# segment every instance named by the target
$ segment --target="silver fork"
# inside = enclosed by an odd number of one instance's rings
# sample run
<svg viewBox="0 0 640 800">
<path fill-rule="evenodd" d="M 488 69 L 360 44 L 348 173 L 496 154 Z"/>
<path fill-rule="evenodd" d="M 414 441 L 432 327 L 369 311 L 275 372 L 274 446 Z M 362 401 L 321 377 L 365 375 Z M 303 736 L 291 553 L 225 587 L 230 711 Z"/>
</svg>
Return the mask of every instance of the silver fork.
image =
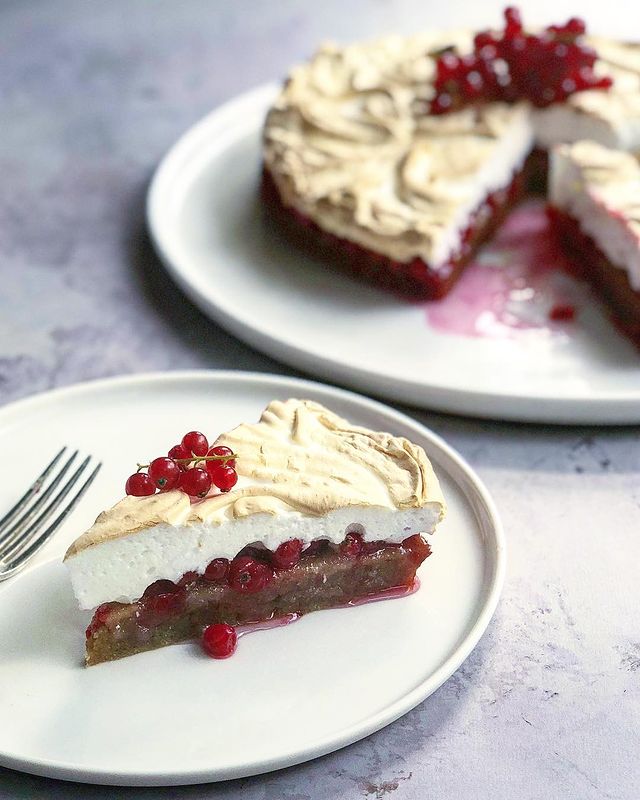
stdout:
<svg viewBox="0 0 640 800">
<path fill-rule="evenodd" d="M 60 468 L 55 471 L 68 448 L 63 447 L 15 505 L 0 519 L 0 581 L 10 578 L 23 568 L 44 546 L 75 507 L 95 478 L 102 465 L 98 463 L 86 478 L 92 456 L 87 456 L 54 496 L 56 490 L 70 469 L 78 454 L 77 450 L 71 454 Z M 45 524 L 63 504 L 64 499 L 83 478 L 84 480 L 79 489 L 54 520 L 47 527 Z"/>
</svg>

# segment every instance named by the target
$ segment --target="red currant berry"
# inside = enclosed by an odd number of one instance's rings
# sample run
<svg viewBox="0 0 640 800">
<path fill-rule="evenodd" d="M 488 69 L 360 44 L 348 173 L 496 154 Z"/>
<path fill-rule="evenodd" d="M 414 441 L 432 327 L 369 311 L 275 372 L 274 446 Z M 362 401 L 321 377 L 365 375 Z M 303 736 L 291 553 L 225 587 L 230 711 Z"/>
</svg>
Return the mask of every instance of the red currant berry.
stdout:
<svg viewBox="0 0 640 800">
<path fill-rule="evenodd" d="M 200 576 L 196 571 L 186 571 L 178 581 L 178 586 L 185 587 L 196 582 Z"/>
<path fill-rule="evenodd" d="M 175 584 L 169 580 L 161 579 L 155 581 L 146 588 L 143 594 L 143 598 L 153 597 L 161 594 L 165 594 L 175 592 L 177 588 Z"/>
<path fill-rule="evenodd" d="M 327 540 L 317 540 L 310 543 L 307 548 L 306 547 L 302 554 L 305 557 L 314 557 L 320 555 L 325 549 L 327 545 Z"/>
<path fill-rule="evenodd" d="M 273 570 L 269 565 L 261 561 L 257 561 L 249 556 L 237 556 L 231 563 L 229 569 L 229 584 L 234 590 L 244 593 L 255 593 L 265 588 L 271 581 L 273 577 Z"/>
<path fill-rule="evenodd" d="M 572 17 L 567 22 L 564 27 L 564 30 L 576 36 L 584 34 L 586 30 L 586 26 L 584 21 L 580 18 Z"/>
<path fill-rule="evenodd" d="M 460 58 L 452 53 L 445 53 L 436 61 L 436 80 L 439 84 L 457 76 L 461 62 Z"/>
<path fill-rule="evenodd" d="M 407 550 L 408 550 L 414 563 L 418 566 L 431 554 L 431 548 L 424 538 L 420 534 L 416 534 L 409 537 L 402 542 L 402 546 Z"/>
<path fill-rule="evenodd" d="M 569 54 L 569 49 L 565 43 L 560 42 L 554 46 L 552 53 L 554 57 L 561 60 L 565 59 Z"/>
<path fill-rule="evenodd" d="M 229 569 L 229 560 L 225 558 L 216 558 L 211 561 L 206 568 L 204 574 L 205 579 L 210 582 L 223 582 L 227 577 Z"/>
<path fill-rule="evenodd" d="M 350 557 L 357 557 L 362 552 L 363 546 L 363 539 L 360 533 L 349 532 L 339 547 L 341 554 Z"/>
<path fill-rule="evenodd" d="M 490 63 L 493 72 L 493 63 L 498 55 L 496 47 L 494 44 L 486 44 L 478 49 L 477 53 L 479 60 L 478 68 L 480 69 L 480 62 L 484 62 L 483 66 L 485 70 Z"/>
<path fill-rule="evenodd" d="M 570 51 L 572 55 L 576 51 L 576 55 L 573 59 L 574 63 L 580 62 L 586 66 L 593 67 L 598 57 L 595 49 L 586 45 L 581 45 L 577 48 L 574 44 Z"/>
<path fill-rule="evenodd" d="M 226 466 L 218 464 L 216 469 L 210 470 L 209 473 L 211 480 L 215 486 L 224 492 L 230 491 L 237 482 L 238 478 L 237 474 L 234 468 L 230 466 Z M 211 464 L 216 462 L 207 462 Z"/>
<path fill-rule="evenodd" d="M 491 31 L 481 31 L 475 35 L 474 40 L 474 47 L 476 50 L 480 50 L 485 47 L 490 46 L 494 46 L 496 42 L 496 39 L 494 35 Z"/>
<path fill-rule="evenodd" d="M 211 487 L 212 480 L 206 470 L 196 467 L 192 467 L 182 474 L 178 487 L 191 497 L 197 497 L 204 498 L 208 493 Z"/>
<path fill-rule="evenodd" d="M 201 433 L 196 431 L 192 431 L 184 435 L 181 443 L 184 448 L 188 451 L 189 455 L 200 456 L 204 456 L 207 454 L 209 447 L 207 438 Z"/>
<path fill-rule="evenodd" d="M 478 70 L 473 70 L 464 78 L 462 85 L 462 92 L 467 98 L 471 98 L 479 96 L 483 92 L 484 86 L 483 78 Z"/>
<path fill-rule="evenodd" d="M 431 102 L 430 111 L 434 114 L 441 114 L 451 110 L 452 109 L 453 101 L 451 95 L 446 92 L 440 92 Z"/>
<path fill-rule="evenodd" d="M 279 545 L 272 555 L 272 562 L 275 567 L 279 569 L 288 569 L 297 564 L 300 559 L 302 551 L 302 542 L 298 539 L 293 539 Z"/>
<path fill-rule="evenodd" d="M 217 623 L 207 626 L 204 630 L 202 636 L 202 646 L 206 653 L 212 657 L 218 659 L 222 659 L 230 657 L 235 651 L 237 646 L 237 634 L 235 629 L 231 626 L 225 623 Z"/>
<path fill-rule="evenodd" d="M 140 472 L 132 475 L 126 480 L 125 490 L 127 495 L 139 497 L 153 495 L 156 491 L 156 484 L 148 474 Z"/>
<path fill-rule="evenodd" d="M 89 625 L 86 631 L 86 636 L 88 640 L 102 625 L 105 625 L 109 616 L 111 609 L 118 605 L 116 603 L 108 602 L 102 604 L 97 608 Z"/>
<path fill-rule="evenodd" d="M 143 624 L 156 622 L 160 619 L 175 614 L 182 613 L 185 605 L 186 593 L 182 587 L 178 587 L 174 585 L 174 590 L 145 597 L 139 617 Z"/>
<path fill-rule="evenodd" d="M 167 456 L 174 460 L 178 460 L 191 459 L 192 455 L 182 444 L 178 444 L 171 448 Z M 186 471 L 189 467 L 188 463 L 185 462 L 177 464 L 182 471 Z"/>
<path fill-rule="evenodd" d="M 519 9 L 511 6 L 506 8 L 504 11 L 505 25 L 505 34 L 508 39 L 512 38 L 513 36 L 522 32 L 522 21 Z"/>
<path fill-rule="evenodd" d="M 153 460 L 148 467 L 148 474 L 159 490 L 163 491 L 167 491 L 176 487 L 180 479 L 181 471 L 177 463 L 172 459 L 168 457 L 160 457 Z"/>
<path fill-rule="evenodd" d="M 233 455 L 233 451 L 228 447 L 222 445 L 218 445 L 209 449 L 207 456 L 229 456 Z M 223 464 L 228 466 L 235 467 L 236 462 L 234 458 L 229 458 L 225 460 L 207 462 L 207 465 Z"/>
</svg>

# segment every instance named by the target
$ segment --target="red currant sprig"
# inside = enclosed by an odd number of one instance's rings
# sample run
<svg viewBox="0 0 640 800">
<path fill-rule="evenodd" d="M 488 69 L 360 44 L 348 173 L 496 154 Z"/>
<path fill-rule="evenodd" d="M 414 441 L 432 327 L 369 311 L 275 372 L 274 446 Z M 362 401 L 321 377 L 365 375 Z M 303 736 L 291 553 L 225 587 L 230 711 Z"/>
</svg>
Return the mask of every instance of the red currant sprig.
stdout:
<svg viewBox="0 0 640 800">
<path fill-rule="evenodd" d="M 430 107 L 431 114 L 440 114 L 459 109 L 477 100 L 513 102 L 525 98 L 539 108 L 563 101 L 576 92 L 588 89 L 608 90 L 613 82 L 610 76 L 597 76 L 593 69 L 598 54 L 581 40 L 587 29 L 584 20 L 573 17 L 563 25 L 550 25 L 537 35 L 525 33 L 519 9 L 509 6 L 504 12 L 505 24 L 502 32 L 482 31 L 475 36 L 473 53 L 462 58 L 449 50 L 440 54 L 436 61 L 435 94 Z"/>
<path fill-rule="evenodd" d="M 136 496 L 150 496 L 158 491 L 162 492 L 174 489 L 180 489 L 190 496 L 202 498 L 206 496 L 214 485 L 223 492 L 229 492 L 237 482 L 238 477 L 235 469 L 236 455 L 230 448 L 220 445 L 211 448 L 205 435 L 196 431 L 191 431 L 185 435 L 180 443 L 171 448 L 167 456 L 159 457 L 148 464 L 139 464 L 137 472 L 129 477 L 125 487 L 127 495 Z"/>
</svg>

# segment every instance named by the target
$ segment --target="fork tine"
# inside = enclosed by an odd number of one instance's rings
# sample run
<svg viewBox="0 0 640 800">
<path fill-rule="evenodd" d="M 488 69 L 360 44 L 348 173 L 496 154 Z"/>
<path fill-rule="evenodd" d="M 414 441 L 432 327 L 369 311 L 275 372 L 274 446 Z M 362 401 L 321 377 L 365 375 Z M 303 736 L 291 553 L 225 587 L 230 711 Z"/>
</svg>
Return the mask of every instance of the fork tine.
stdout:
<svg viewBox="0 0 640 800">
<path fill-rule="evenodd" d="M 96 466 L 77 492 L 53 523 L 38 536 L 30 542 L 26 541 L 19 552 L 14 554 L 12 562 L 5 560 L 6 568 L 3 574 L 0 574 L 0 580 L 10 577 L 25 565 L 27 561 L 36 555 L 48 541 L 72 511 L 89 487 L 102 467 L 101 461 Z"/>
<path fill-rule="evenodd" d="M 17 502 L 0 520 L 0 530 L 13 519 L 33 496 L 39 492 L 47 477 L 55 467 L 68 447 L 64 446 L 57 454 L 32 485 L 28 489 L 22 497 Z"/>
<path fill-rule="evenodd" d="M 27 528 L 19 531 L 8 546 L 0 550 L 0 557 L 6 562 L 13 558 L 19 550 L 25 546 L 27 542 L 31 540 L 41 526 L 53 513 L 80 478 L 81 474 L 89 462 L 91 457 L 87 456 L 53 499 Z"/>
<path fill-rule="evenodd" d="M 54 478 L 45 490 L 26 510 L 20 519 L 11 526 L 8 530 L 4 531 L 0 528 L 0 548 L 9 546 L 13 540 L 15 540 L 41 507 L 51 495 L 69 469 L 78 454 L 77 449 L 65 463 L 60 471 Z"/>
</svg>

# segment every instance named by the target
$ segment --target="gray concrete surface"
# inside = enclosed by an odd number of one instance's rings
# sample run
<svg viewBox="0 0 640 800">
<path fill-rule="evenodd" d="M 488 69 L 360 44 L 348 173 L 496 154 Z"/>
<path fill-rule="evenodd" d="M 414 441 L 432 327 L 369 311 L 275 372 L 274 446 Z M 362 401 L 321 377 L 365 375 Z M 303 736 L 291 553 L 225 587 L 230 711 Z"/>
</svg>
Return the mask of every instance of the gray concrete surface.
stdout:
<svg viewBox="0 0 640 800">
<path fill-rule="evenodd" d="M 325 38 L 342 40 L 432 24 L 484 24 L 497 18 L 498 2 L 436 4 L 414 0 L 237 0 L 231 3 L 200 0 L 76 0 L 3 2 L 0 9 L 0 404 L 53 387 L 108 375 L 163 369 L 222 367 L 293 373 L 239 343 L 201 315 L 171 283 L 152 252 L 143 229 L 143 197 L 154 165 L 180 133 L 219 102 L 267 79 L 277 78 Z M 640 605 L 638 582 L 640 559 L 640 453 L 638 429 L 560 429 L 481 422 L 413 411 L 462 452 L 489 485 L 503 515 L 511 552 L 505 593 L 493 623 L 470 659 L 437 693 L 399 721 L 356 745 L 311 763 L 266 776 L 214 786 L 128 790 L 64 784 L 0 769 L 0 798 L 145 798 L 274 800 L 475 798 L 497 800 L 640 798 Z M 533 5 L 532 18 L 549 21 L 585 9 L 600 30 L 640 34 L 637 12 L 624 2 L 570 4 L 544 1 Z"/>
</svg>

